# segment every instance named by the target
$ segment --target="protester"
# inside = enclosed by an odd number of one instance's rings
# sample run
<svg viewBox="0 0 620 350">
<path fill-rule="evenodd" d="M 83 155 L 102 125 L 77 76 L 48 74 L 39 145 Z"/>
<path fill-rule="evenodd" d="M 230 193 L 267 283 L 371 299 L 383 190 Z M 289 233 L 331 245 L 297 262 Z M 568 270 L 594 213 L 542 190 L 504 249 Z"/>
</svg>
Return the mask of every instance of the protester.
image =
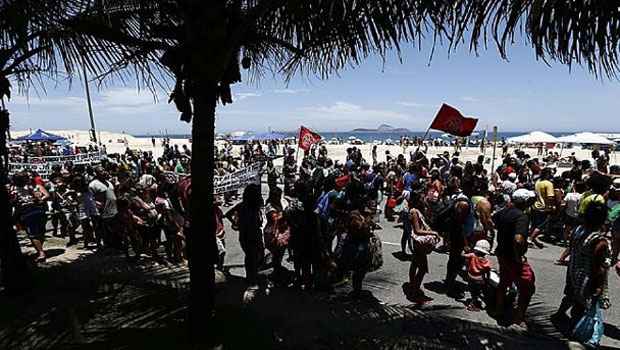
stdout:
<svg viewBox="0 0 620 350">
<path fill-rule="evenodd" d="M 15 216 L 19 224 L 24 228 L 36 251 L 36 255 L 35 262 L 42 262 L 46 260 L 46 255 L 43 249 L 43 245 L 45 237 L 46 225 L 47 220 L 46 215 L 47 206 L 46 202 L 49 198 L 49 194 L 43 185 L 37 182 L 26 172 L 17 173 L 13 178 L 13 187 L 11 192 L 15 207 Z"/>
<path fill-rule="evenodd" d="M 529 220 L 524 211 L 531 205 L 531 201 L 535 196 L 533 192 L 523 189 L 519 189 L 513 193 L 510 203 L 503 209 L 493 215 L 493 220 L 498 231 L 497 236 L 498 243 L 495 253 L 498 260 L 500 272 L 500 280 L 496 295 L 495 313 L 498 319 L 504 316 L 505 299 L 506 291 L 513 283 L 517 286 L 518 294 L 517 307 L 513 315 L 512 322 L 525 328 L 525 314 L 535 290 L 535 278 L 534 273 L 525 256 L 528 247 L 527 240 L 529 229 Z"/>
<path fill-rule="evenodd" d="M 404 224 L 411 227 L 409 239 L 411 242 L 413 257 L 409 271 L 409 282 L 403 288 L 408 299 L 418 304 L 424 304 L 433 300 L 425 295 L 421 288 L 424 276 L 429 273 L 428 260 L 427 255 L 431 253 L 440 240 L 438 233 L 431 230 L 425 219 L 421 209 L 423 209 L 423 198 L 422 194 L 415 194 L 410 198 L 409 203 L 410 210 L 407 218 L 409 222 Z"/>
<path fill-rule="evenodd" d="M 575 326 L 588 308 L 599 307 L 607 310 L 610 306 L 608 291 L 608 271 L 612 264 L 612 258 L 611 245 L 603 229 L 607 215 L 607 207 L 600 203 L 592 201 L 586 208 L 583 218 L 584 223 L 575 230 L 570 253 L 571 257 L 568 267 L 565 290 L 565 297 L 556 315 L 563 315 L 571 307 L 571 324 Z M 587 344 L 596 347 L 599 342 Z"/>
</svg>

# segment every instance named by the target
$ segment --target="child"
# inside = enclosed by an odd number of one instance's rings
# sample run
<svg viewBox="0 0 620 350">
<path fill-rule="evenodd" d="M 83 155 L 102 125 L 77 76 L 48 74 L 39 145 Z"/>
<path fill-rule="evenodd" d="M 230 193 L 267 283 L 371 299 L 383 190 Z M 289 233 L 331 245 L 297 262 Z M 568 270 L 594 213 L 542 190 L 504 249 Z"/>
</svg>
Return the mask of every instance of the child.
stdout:
<svg viewBox="0 0 620 350">
<path fill-rule="evenodd" d="M 480 311 L 482 305 L 480 297 L 483 290 L 487 285 L 487 283 L 491 269 L 491 262 L 486 257 L 490 252 L 490 243 L 486 240 L 478 240 L 473 250 L 474 251 L 464 255 L 467 263 L 467 271 L 471 300 L 467 308 L 470 311 Z"/>
</svg>

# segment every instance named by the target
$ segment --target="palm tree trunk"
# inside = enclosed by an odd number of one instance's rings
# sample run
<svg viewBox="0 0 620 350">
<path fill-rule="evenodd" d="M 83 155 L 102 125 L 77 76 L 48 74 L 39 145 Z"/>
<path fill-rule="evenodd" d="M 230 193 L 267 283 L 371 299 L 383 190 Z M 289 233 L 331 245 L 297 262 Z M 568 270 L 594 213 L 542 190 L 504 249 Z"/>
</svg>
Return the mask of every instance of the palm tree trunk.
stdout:
<svg viewBox="0 0 620 350">
<path fill-rule="evenodd" d="M 18 294 L 28 287 L 30 281 L 28 268 L 17 238 L 17 234 L 13 227 L 13 220 L 11 216 L 11 211 L 9 203 L 9 198 L 6 186 L 7 183 L 8 161 L 6 145 L 6 136 L 8 132 L 9 124 L 9 115 L 7 110 L 3 108 L 4 104 L 0 108 L 0 204 L 0 285 L 4 285 L 8 292 L 12 294 Z"/>
<path fill-rule="evenodd" d="M 215 335 L 212 327 L 215 302 L 215 273 L 214 266 L 216 262 L 217 250 L 215 239 L 215 221 L 213 203 L 214 145 L 216 97 L 216 83 L 203 83 L 196 86 L 196 94 L 193 99 L 194 115 L 192 130 L 192 194 L 190 202 L 191 226 L 190 232 L 187 238 L 187 244 L 190 273 L 190 306 L 189 315 L 191 339 L 194 345 L 211 343 L 213 339 L 204 339 Z"/>
<path fill-rule="evenodd" d="M 0 222 L 2 223 L 0 229 L 0 273 L 1 279 L 0 284 L 4 286 L 9 293 L 13 294 L 17 294 L 23 291 L 28 285 L 29 276 L 27 266 L 19 245 L 16 232 L 12 226 L 13 221 L 10 214 L 8 203 L 8 194 L 3 183 L 0 187 Z"/>
</svg>

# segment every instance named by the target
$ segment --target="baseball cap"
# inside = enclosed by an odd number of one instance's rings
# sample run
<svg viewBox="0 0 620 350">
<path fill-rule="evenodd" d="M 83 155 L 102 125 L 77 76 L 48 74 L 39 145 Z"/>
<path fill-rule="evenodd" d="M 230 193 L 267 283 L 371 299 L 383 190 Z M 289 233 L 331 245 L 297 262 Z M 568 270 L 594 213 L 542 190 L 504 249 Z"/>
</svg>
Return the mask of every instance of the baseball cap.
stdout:
<svg viewBox="0 0 620 350">
<path fill-rule="evenodd" d="M 616 191 L 620 191 L 620 178 L 617 178 L 613 180 L 612 184 L 611 189 Z"/>
<path fill-rule="evenodd" d="M 535 197 L 535 193 L 532 191 L 525 189 L 521 188 L 523 189 L 517 189 L 512 195 L 512 201 L 515 202 L 526 202 L 531 199 Z"/>
<path fill-rule="evenodd" d="M 514 172 L 512 172 L 508 174 L 508 178 L 512 180 L 518 179 L 517 178 L 517 174 Z"/>
</svg>

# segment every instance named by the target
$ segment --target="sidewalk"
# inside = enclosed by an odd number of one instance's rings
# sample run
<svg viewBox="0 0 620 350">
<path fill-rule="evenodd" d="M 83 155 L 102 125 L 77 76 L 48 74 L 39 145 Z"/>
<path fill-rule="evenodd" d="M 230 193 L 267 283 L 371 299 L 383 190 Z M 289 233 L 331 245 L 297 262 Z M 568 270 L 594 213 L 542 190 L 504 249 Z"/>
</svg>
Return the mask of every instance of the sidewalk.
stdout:
<svg viewBox="0 0 620 350">
<path fill-rule="evenodd" d="M 184 322 L 187 305 L 188 271 L 185 267 L 156 265 L 150 262 L 136 264 L 128 263 L 123 256 L 106 256 L 97 253 L 67 254 L 72 259 L 54 258 L 35 272 L 36 283 L 33 293 L 17 298 L 0 295 L 0 349 L 179 349 L 187 347 Z M 215 334 L 225 349 L 450 349 L 458 348 L 479 349 L 566 349 L 568 343 L 557 338 L 450 317 L 451 307 L 416 310 L 406 305 L 386 305 L 369 295 L 361 299 L 351 299 L 344 289 L 332 294 L 301 292 L 288 289 L 272 289 L 269 295 L 259 295 L 251 306 L 244 307 L 241 302 L 245 284 L 241 277 L 228 276 L 227 281 L 219 286 Z"/>
</svg>

